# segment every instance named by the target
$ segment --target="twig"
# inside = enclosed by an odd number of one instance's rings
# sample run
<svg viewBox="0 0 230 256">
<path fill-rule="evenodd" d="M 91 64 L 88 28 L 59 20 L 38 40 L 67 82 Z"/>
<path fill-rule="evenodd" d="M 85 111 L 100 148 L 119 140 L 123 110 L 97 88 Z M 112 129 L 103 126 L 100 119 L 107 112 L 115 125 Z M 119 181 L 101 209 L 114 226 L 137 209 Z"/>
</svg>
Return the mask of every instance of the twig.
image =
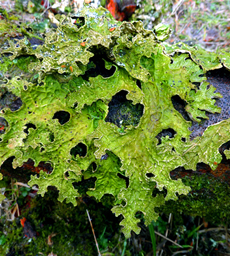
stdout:
<svg viewBox="0 0 230 256">
<path fill-rule="evenodd" d="M 211 228 L 198 231 L 198 233 L 203 233 L 212 231 L 216 231 L 227 230 L 224 228 L 219 227 L 221 228 L 216 227 L 218 228 Z M 229 231 L 230 231 L 230 229 L 226 229 Z"/>
<path fill-rule="evenodd" d="M 170 223 L 172 218 L 172 214 L 170 212 L 168 220 L 168 226 Z M 165 234 L 165 237 L 169 236 L 168 235 L 169 228 L 167 227 Z M 162 256 L 162 255 L 164 251 L 163 248 L 160 253 L 160 256 Z M 162 246 L 165 247 L 165 244 Z"/>
<path fill-rule="evenodd" d="M 179 254 L 186 253 L 186 254 L 192 250 L 194 248 L 190 248 L 192 249 L 182 251 L 178 251 L 174 253 L 173 254 L 172 256 Z"/>
<path fill-rule="evenodd" d="M 88 210 L 86 208 L 86 210 L 90 224 L 92 230 L 96 245 L 98 251 L 98 255 L 101 256 L 101 255 L 97 241 L 94 230 L 91 220 Z"/>
<path fill-rule="evenodd" d="M 198 251 L 199 235 L 197 232 L 196 243 L 196 251 Z M 198 228 L 200 226 L 200 228 L 203 224 L 200 225 L 200 218 L 198 220 Z"/>
<path fill-rule="evenodd" d="M 31 188 L 29 185 L 21 182 L 16 182 L 13 184 L 17 185 L 29 188 Z M 39 189 L 34 186 L 33 185 L 32 190 L 34 190 L 38 191 Z"/>
<path fill-rule="evenodd" d="M 156 235 L 160 236 L 174 244 L 181 248 L 184 248 L 182 246 L 170 239 L 166 237 L 160 233 L 159 233 L 156 231 L 154 231 Z"/>
<path fill-rule="evenodd" d="M 13 221 L 15 219 L 15 215 L 16 211 L 19 217 L 20 215 L 19 208 L 17 202 L 11 214 L 11 218 L 10 221 Z"/>
</svg>

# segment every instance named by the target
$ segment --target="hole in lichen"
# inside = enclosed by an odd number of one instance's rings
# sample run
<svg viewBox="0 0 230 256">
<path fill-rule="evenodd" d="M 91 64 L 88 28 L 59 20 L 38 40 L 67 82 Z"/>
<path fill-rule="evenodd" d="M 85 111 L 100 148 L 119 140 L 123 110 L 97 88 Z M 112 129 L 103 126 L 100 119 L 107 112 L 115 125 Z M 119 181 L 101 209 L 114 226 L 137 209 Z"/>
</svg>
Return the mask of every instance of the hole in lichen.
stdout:
<svg viewBox="0 0 230 256">
<path fill-rule="evenodd" d="M 186 121 L 190 121 L 190 119 L 186 111 L 185 112 L 185 108 L 187 104 L 185 101 L 180 98 L 180 96 L 176 95 L 172 97 L 171 100 L 174 107 L 183 117 Z"/>
<path fill-rule="evenodd" d="M 5 132 L 6 127 L 8 127 L 8 124 L 6 120 L 2 117 L 0 117 L 0 134 L 6 133 Z"/>
<path fill-rule="evenodd" d="M 107 116 L 105 120 L 107 122 L 113 123 L 119 127 L 123 127 L 125 128 L 130 125 L 135 126 L 137 126 L 143 114 L 143 110 L 144 108 L 142 104 L 139 104 L 133 105 L 131 100 L 127 100 L 125 96 L 129 93 L 128 92 L 123 90 L 118 93 L 112 97 L 112 99 L 109 104 L 109 111 Z"/>
<path fill-rule="evenodd" d="M 121 204 L 124 208 L 126 205 L 126 201 L 124 200 L 122 200 Z"/>
<path fill-rule="evenodd" d="M 154 197 L 156 197 L 158 195 L 163 195 L 163 197 L 166 197 L 167 193 L 167 189 L 165 188 L 162 189 L 164 190 L 159 190 L 159 189 L 155 187 L 153 190 L 152 195 Z"/>
<path fill-rule="evenodd" d="M 96 171 L 97 167 L 97 164 L 94 162 L 92 162 L 92 165 L 91 163 L 93 171 Z"/>
<path fill-rule="evenodd" d="M 140 89 L 142 89 L 141 81 L 139 80 L 138 81 L 137 79 L 136 84 Z"/>
<path fill-rule="evenodd" d="M 68 179 L 69 175 L 70 176 L 68 171 L 67 170 L 64 174 L 65 179 Z"/>
<path fill-rule="evenodd" d="M 82 177 L 81 181 L 77 182 L 74 182 L 72 183 L 74 188 L 78 190 L 79 193 L 85 195 L 87 191 L 91 188 L 94 188 L 95 187 L 96 177 L 91 177 L 88 179 L 84 179 L 84 177 Z"/>
<path fill-rule="evenodd" d="M 81 157 L 85 157 L 87 153 L 87 147 L 86 145 L 82 143 L 78 143 L 77 145 L 70 150 L 70 154 L 74 157 L 76 157 L 78 155 Z"/>
<path fill-rule="evenodd" d="M 161 138 L 164 137 L 169 136 L 169 138 L 173 138 L 174 137 L 176 133 L 173 129 L 169 128 L 170 129 L 163 129 L 156 137 L 158 140 L 159 141 L 158 144 L 159 146 L 161 143 Z"/>
<path fill-rule="evenodd" d="M 183 137 L 180 139 L 184 142 L 186 142 L 186 138 Z"/>
<path fill-rule="evenodd" d="M 77 108 L 78 104 L 77 102 L 76 102 L 73 107 L 73 108 Z"/>
<path fill-rule="evenodd" d="M 227 159 L 225 154 L 224 153 L 225 150 L 229 150 L 230 148 L 230 141 L 227 142 L 221 145 L 221 147 L 219 149 L 220 154 L 221 154 L 224 161 L 228 160 Z"/>
<path fill-rule="evenodd" d="M 87 169 L 87 172 L 95 172 L 97 169 L 97 164 L 94 162 L 92 162 Z"/>
<path fill-rule="evenodd" d="M 25 170 L 26 170 L 39 174 L 41 170 L 49 174 L 51 174 L 53 170 L 53 168 L 51 164 L 47 162 L 42 161 L 36 166 L 34 166 L 34 161 L 31 159 L 30 159 L 26 162 L 24 162 L 22 166 L 18 168 Z"/>
<path fill-rule="evenodd" d="M 22 104 L 23 104 L 21 99 L 19 98 L 16 99 L 16 100 L 9 105 L 9 108 L 13 111 L 15 111 L 21 108 Z"/>
<path fill-rule="evenodd" d="M 198 82 L 192 82 L 196 87 L 198 90 L 200 86 L 200 83 Z"/>
<path fill-rule="evenodd" d="M 156 176 L 152 173 L 146 173 L 146 176 L 149 178 L 154 177 Z"/>
<path fill-rule="evenodd" d="M 198 171 L 203 170 L 207 168 L 208 166 L 208 165 L 202 162 L 198 163 L 197 162 L 196 171 Z"/>
<path fill-rule="evenodd" d="M 188 176 L 189 178 L 193 173 L 194 175 L 194 171 L 192 170 L 186 170 L 184 167 L 180 166 L 176 168 L 170 172 L 170 177 L 172 180 L 176 180 L 180 178 L 180 179 Z"/>
<path fill-rule="evenodd" d="M 29 128 L 36 129 L 36 126 L 34 124 L 30 123 L 29 123 L 24 126 L 26 126 L 26 130 L 25 128 L 24 131 L 27 135 L 29 132 Z"/>
<path fill-rule="evenodd" d="M 1 89 L 0 104 L 0 110 L 4 108 L 10 108 L 11 111 L 15 111 L 18 110 L 22 106 L 22 102 L 20 98 L 10 92 L 8 92 L 6 88 L 2 87 Z"/>
<path fill-rule="evenodd" d="M 52 167 L 50 163 L 42 162 L 39 163 L 38 166 L 34 166 L 34 161 L 31 159 L 30 159 L 26 162 L 23 163 L 21 167 L 17 167 L 16 169 L 13 168 L 13 164 L 12 164 L 15 157 L 11 157 L 6 160 L 5 160 L 0 169 L 1 173 L 5 176 L 13 177 L 19 181 L 28 182 L 29 178 L 29 177 L 32 173 L 37 174 L 42 170 L 47 173 L 49 174 L 52 173 L 53 168 Z"/>
<path fill-rule="evenodd" d="M 42 82 L 38 83 L 37 86 L 43 86 L 44 84 L 43 80 Z"/>
<path fill-rule="evenodd" d="M 138 211 L 135 213 L 135 217 L 139 219 L 143 219 L 144 215 L 141 211 Z"/>
<path fill-rule="evenodd" d="M 72 17 L 71 17 L 73 21 L 73 24 L 79 28 L 85 25 L 85 18 L 83 17 L 79 17 L 75 16 L 77 17 L 74 16 Z"/>
<path fill-rule="evenodd" d="M 85 80 L 89 81 L 89 77 L 95 77 L 99 75 L 100 75 L 105 78 L 110 77 L 113 75 L 116 70 L 116 68 L 115 66 L 111 66 L 110 70 L 106 68 L 104 59 L 107 60 L 106 53 L 105 55 L 106 51 L 108 56 L 109 54 L 108 49 L 101 45 L 96 45 L 98 46 L 93 46 L 89 48 L 89 52 L 90 51 L 94 53 L 94 56 L 90 58 L 90 60 L 87 66 L 87 70 L 83 76 L 82 74 L 82 78 Z"/>
<path fill-rule="evenodd" d="M 54 134 L 51 132 L 50 131 L 49 138 L 50 142 L 53 142 L 54 140 Z"/>
<path fill-rule="evenodd" d="M 120 178 L 125 180 L 126 184 L 126 188 L 130 187 L 129 186 L 129 178 L 119 173 L 117 173 L 117 176 Z"/>
<path fill-rule="evenodd" d="M 42 152 L 46 150 L 44 149 L 46 148 L 42 147 L 40 148 L 40 152 Z"/>
<path fill-rule="evenodd" d="M 69 121 L 70 117 L 70 116 L 69 112 L 63 111 L 59 111 L 55 113 L 53 117 L 53 119 L 58 119 L 59 123 L 62 125 Z"/>
</svg>

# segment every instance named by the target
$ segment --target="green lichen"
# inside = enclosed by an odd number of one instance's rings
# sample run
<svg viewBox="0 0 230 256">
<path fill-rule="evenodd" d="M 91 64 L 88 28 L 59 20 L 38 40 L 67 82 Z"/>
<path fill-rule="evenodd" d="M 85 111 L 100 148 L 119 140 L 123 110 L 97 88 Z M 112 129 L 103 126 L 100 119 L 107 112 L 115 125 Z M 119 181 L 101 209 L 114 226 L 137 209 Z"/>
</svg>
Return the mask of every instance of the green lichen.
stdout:
<svg viewBox="0 0 230 256">
<path fill-rule="evenodd" d="M 121 223 L 125 236 L 129 238 L 131 230 L 140 233 L 139 219 L 134 215 L 138 212 L 143 212 L 147 226 L 159 216 L 154 209 L 169 200 L 177 200 L 177 195 L 188 194 L 190 187 L 185 185 L 180 179 L 173 181 L 168 173 L 179 166 L 195 170 L 197 162 L 209 163 L 213 170 L 222 158 L 218 150 L 221 145 L 230 140 L 229 119 L 207 128 L 202 137 L 189 140 L 191 123 L 185 119 L 174 107 L 171 98 L 176 95 L 187 102 L 186 110 L 192 119 L 199 122 L 201 118 L 207 118 L 204 112 L 219 113 L 220 109 L 216 107 L 214 98 L 221 98 L 220 94 L 215 92 L 215 88 L 206 82 L 205 71 L 222 67 L 219 55 L 183 45 L 171 46 L 160 43 L 153 31 L 145 30 L 141 22 L 116 22 L 107 10 L 100 8 L 96 10 L 85 7 L 79 15 L 85 21 L 80 24 L 76 23 L 73 17 L 57 16 L 59 27 L 46 35 L 45 44 L 34 49 L 25 38 L 16 44 L 10 41 L 10 47 L 3 52 L 11 54 L 11 60 L 30 57 L 34 61 L 28 64 L 28 72 L 39 75 L 38 80 L 27 81 L 21 77 L 14 77 L 4 85 L 9 92 L 21 98 L 22 106 L 15 112 L 6 107 L 0 116 L 8 122 L 5 133 L 1 135 L 0 150 L 0 164 L 14 155 L 13 167 L 20 166 L 29 159 L 33 160 L 36 166 L 42 161 L 49 162 L 53 168 L 51 175 L 41 171 L 39 176 L 32 176 L 29 185 L 39 185 L 39 193 L 43 196 L 49 186 L 55 186 L 59 191 L 59 200 L 76 204 L 76 198 L 81 196 L 77 187 L 72 184 L 96 176 L 95 187 L 87 193 L 99 200 L 107 193 L 115 197 L 113 211 L 117 216 L 121 214 L 124 218 Z M 107 121 L 110 103 L 113 97 L 121 91 L 127 92 L 127 105 L 118 112 L 127 118 L 123 127 Z M 103 75 L 89 76 L 95 54 L 99 57 L 106 73 L 112 68 L 114 72 L 109 76 Z M 162 136 L 160 144 L 156 137 L 162 130 L 173 129 L 176 134 L 171 138 Z M 67 113 L 69 120 L 54 118 L 55 114 L 61 111 Z M 167 190 L 166 197 L 161 193 L 152 196 L 156 186 L 159 191 Z M 86 149 L 85 154 L 80 153 L 79 145 Z M 29 124 L 36 128 L 28 128 L 28 134 L 24 131 Z M 142 111 L 138 111 L 134 106 L 143 106 Z M 133 110 L 137 110 L 137 117 L 133 119 Z M 97 168 L 88 170 L 94 164 Z"/>
</svg>

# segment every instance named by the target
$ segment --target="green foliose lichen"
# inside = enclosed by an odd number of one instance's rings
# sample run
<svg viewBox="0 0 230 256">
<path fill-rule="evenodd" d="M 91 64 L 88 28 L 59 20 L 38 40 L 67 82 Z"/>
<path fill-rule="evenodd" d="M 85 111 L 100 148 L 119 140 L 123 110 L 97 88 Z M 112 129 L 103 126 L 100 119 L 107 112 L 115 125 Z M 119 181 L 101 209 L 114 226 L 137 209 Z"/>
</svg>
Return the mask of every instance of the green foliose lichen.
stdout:
<svg viewBox="0 0 230 256">
<path fill-rule="evenodd" d="M 205 111 L 218 114 L 221 110 L 215 104 L 214 98 L 221 98 L 220 94 L 215 92 L 215 88 L 206 82 L 205 71 L 222 67 L 220 54 L 207 54 L 202 50 L 184 46 L 171 46 L 161 43 L 153 31 L 145 30 L 141 22 L 116 22 L 108 11 L 102 8 L 96 9 L 84 8 L 79 15 L 81 23 L 76 17 L 56 16 L 59 23 L 59 27 L 46 34 L 45 43 L 35 49 L 24 39 L 16 43 L 10 42 L 10 47 L 3 52 L 10 54 L 10 60 L 30 60 L 26 69 L 23 65 L 23 70 L 28 70 L 32 74 L 38 74 L 38 79 L 26 81 L 23 77 L 13 77 L 4 86 L 11 93 L 22 100 L 22 105 L 15 112 L 6 107 L 1 114 L 8 124 L 1 136 L 0 149 L 0 164 L 10 157 L 14 156 L 13 167 L 20 166 L 30 158 L 37 166 L 42 161 L 50 163 L 53 169 L 51 174 L 41 171 L 39 176 L 31 176 L 30 185 L 38 184 L 41 196 L 46 192 L 48 186 L 55 186 L 59 191 L 59 200 L 76 204 L 76 198 L 82 195 L 73 183 L 96 176 L 95 188 L 89 190 L 88 194 L 99 200 L 106 194 L 115 196 L 113 211 L 116 215 L 123 215 L 124 236 L 129 237 L 131 231 L 140 232 L 135 214 L 140 211 L 144 214 L 147 226 L 159 216 L 154 210 L 169 200 L 177 200 L 177 194 L 187 194 L 191 189 L 180 180 L 171 180 L 169 173 L 179 166 L 195 170 L 197 162 L 207 163 L 215 170 L 214 162 L 219 163 L 222 158 L 218 150 L 221 145 L 230 139 L 229 119 L 208 128 L 201 137 L 190 140 L 191 122 L 185 120 L 181 114 L 174 108 L 171 98 L 176 95 L 187 103 L 186 110 L 192 120 L 199 122 L 202 118 L 206 118 Z M 125 91 L 127 104 L 118 113 L 127 120 L 118 119 L 117 123 L 108 121 L 109 104 L 115 96 Z M 162 137 L 160 143 L 156 137 L 162 130 L 173 129 L 176 134 L 172 137 Z M 160 193 L 153 196 L 155 187 L 160 191 L 166 189 L 167 193 L 165 197 Z M 98 74 L 90 76 L 92 70 Z M 136 110 L 137 118 L 132 119 Z M 228 63 L 225 59 L 223 66 Z M 96 168 L 90 169 L 93 164 Z"/>
</svg>

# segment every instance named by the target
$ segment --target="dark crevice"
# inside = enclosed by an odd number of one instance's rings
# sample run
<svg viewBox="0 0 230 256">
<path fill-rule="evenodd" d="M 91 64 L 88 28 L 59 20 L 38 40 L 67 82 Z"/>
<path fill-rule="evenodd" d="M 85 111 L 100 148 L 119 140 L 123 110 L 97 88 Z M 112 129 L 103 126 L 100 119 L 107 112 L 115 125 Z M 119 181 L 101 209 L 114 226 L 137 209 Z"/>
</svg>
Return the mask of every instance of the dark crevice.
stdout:
<svg viewBox="0 0 230 256">
<path fill-rule="evenodd" d="M 194 170 L 187 170 L 183 167 L 179 167 L 170 172 L 170 175 L 173 180 L 182 179 L 184 178 L 192 180 L 196 177 L 201 176 L 203 176 L 204 179 L 208 179 L 211 183 L 210 184 L 215 180 L 215 181 L 223 183 L 230 185 L 230 160 L 222 160 L 221 163 L 213 162 L 214 165 L 216 165 L 216 169 L 212 170 L 210 166 L 207 164 L 201 162 L 196 165 L 196 169 Z"/>
<path fill-rule="evenodd" d="M 149 178 L 154 177 L 156 176 L 152 173 L 146 173 L 146 176 Z"/>
<path fill-rule="evenodd" d="M 109 70 L 105 68 L 105 63 L 104 59 L 107 60 L 107 58 L 104 52 L 108 52 L 109 51 L 102 46 L 93 46 L 88 50 L 94 53 L 94 56 L 90 58 L 90 60 L 87 66 L 87 70 L 83 76 L 82 74 L 82 78 L 87 81 L 89 81 L 89 77 L 96 77 L 99 75 L 100 75 L 105 78 L 110 77 L 113 75 L 116 70 L 116 66 L 112 66 Z"/>
<path fill-rule="evenodd" d="M 36 126 L 34 124 L 30 123 L 29 123 L 24 126 L 26 126 L 26 130 L 25 128 L 24 131 L 27 135 L 29 132 L 29 128 L 36 129 Z"/>
<path fill-rule="evenodd" d="M 59 111 L 55 113 L 53 117 L 53 119 L 58 119 L 59 123 L 62 125 L 69 121 L 70 117 L 70 116 L 69 112 L 63 111 Z"/>
<path fill-rule="evenodd" d="M 176 95 L 172 97 L 171 100 L 174 107 L 183 117 L 186 121 L 191 121 L 191 120 L 188 115 L 186 111 L 185 112 L 185 108 L 187 104 L 184 100 L 181 99 L 179 95 Z"/>
<path fill-rule="evenodd" d="M 82 143 L 78 143 L 77 145 L 70 150 L 70 154 L 74 157 L 76 158 L 77 154 L 78 155 L 81 157 L 85 157 L 87 153 L 87 147 L 86 145 Z"/>
<path fill-rule="evenodd" d="M 72 183 L 74 188 L 78 190 L 78 192 L 82 195 L 86 195 L 87 191 L 91 188 L 94 188 L 95 187 L 96 177 L 91 177 L 88 179 L 84 179 L 84 177 L 82 177 L 81 181 L 77 182 L 74 182 Z M 84 200 L 84 196 L 82 199 Z M 87 200 L 87 197 L 86 198 Z"/>
<path fill-rule="evenodd" d="M 196 89 L 199 89 L 200 85 L 200 83 L 198 82 L 192 82 L 196 87 Z"/>
<path fill-rule="evenodd" d="M 178 175 L 179 173 L 182 177 L 187 175 L 188 172 L 192 172 L 191 173 L 194 171 L 190 170 L 189 171 L 187 170 L 183 167 L 180 166 L 176 168 L 170 172 L 170 176 L 172 180 L 176 180 L 178 179 Z"/>
<path fill-rule="evenodd" d="M 96 171 L 97 167 L 97 164 L 94 162 L 92 162 L 92 165 L 91 163 L 93 171 Z"/>
<path fill-rule="evenodd" d="M 77 108 L 78 104 L 77 101 L 75 104 L 74 102 L 74 107 L 72 108 Z"/>
<path fill-rule="evenodd" d="M 54 141 L 54 133 L 51 132 L 49 135 L 49 139 L 51 143 L 52 142 Z"/>
<path fill-rule="evenodd" d="M 20 98 L 10 92 L 8 92 L 6 88 L 2 87 L 1 89 L 0 87 L 0 110 L 4 109 L 5 108 L 10 108 L 11 111 L 15 111 L 19 109 L 22 105 L 22 102 Z"/>
<path fill-rule="evenodd" d="M 229 79 L 230 77 L 230 71 L 228 70 L 224 67 L 221 67 L 223 68 L 213 70 L 207 71 L 206 76 L 209 78 L 207 79 L 214 77 L 217 79 L 222 79 L 224 77 Z"/>
<path fill-rule="evenodd" d="M 137 79 L 136 84 L 140 89 L 142 89 L 141 81 L 139 80 L 138 81 Z"/>
<path fill-rule="evenodd" d="M 17 167 L 16 169 L 13 168 L 13 164 L 12 164 L 15 157 L 11 157 L 6 160 L 5 160 L 0 169 L 0 172 L 5 176 L 12 177 L 18 180 L 18 181 L 27 183 L 29 181 L 30 177 L 30 175 L 38 174 L 39 176 L 39 173 L 41 170 L 49 174 L 52 173 L 53 169 L 52 165 L 50 163 L 41 161 L 38 165 L 39 166 L 34 166 L 34 161 L 31 159 L 30 159 L 26 162 L 23 163 L 21 167 Z"/>
<path fill-rule="evenodd" d="M 40 148 L 40 152 L 42 152 L 46 150 L 44 149 L 46 148 L 42 147 Z"/>
<path fill-rule="evenodd" d="M 73 24 L 79 28 L 85 25 L 85 18 L 83 17 L 72 16 L 71 18 L 74 20 Z"/>
<path fill-rule="evenodd" d="M 221 145 L 221 148 L 220 146 L 219 151 L 222 156 L 222 161 L 226 161 L 227 159 L 224 153 L 224 150 L 229 150 L 230 148 L 230 141 L 227 142 Z"/>
<path fill-rule="evenodd" d="M 0 117 L 0 134 L 3 134 L 5 131 L 6 127 L 8 127 L 8 123 L 7 122 L 3 117 Z"/>
<path fill-rule="evenodd" d="M 44 84 L 44 82 L 42 81 L 38 84 L 36 85 L 39 86 L 43 86 Z"/>
<path fill-rule="evenodd" d="M 173 129 L 169 128 L 167 129 L 163 129 L 156 137 L 158 140 L 158 145 L 162 144 L 161 143 L 161 138 L 164 137 L 169 136 L 169 138 L 173 138 L 174 137 L 176 133 Z"/>
<path fill-rule="evenodd" d="M 164 190 L 159 190 L 158 188 L 154 188 L 152 193 L 152 197 L 155 197 L 159 195 L 163 195 L 165 198 L 167 194 L 167 189 L 165 188 L 162 189 Z"/>
<path fill-rule="evenodd" d="M 198 163 L 197 162 L 196 171 L 198 171 L 204 169 L 206 169 L 208 165 L 202 162 Z"/>
<path fill-rule="evenodd" d="M 67 170 L 64 174 L 64 175 L 67 180 L 69 176 L 70 176 L 68 171 Z"/>
<path fill-rule="evenodd" d="M 144 107 L 142 104 L 139 104 L 133 105 L 131 100 L 127 100 L 125 96 L 129 93 L 128 92 L 123 90 L 118 93 L 112 97 L 112 99 L 109 104 L 109 111 L 107 116 L 105 119 L 106 122 L 109 122 L 114 124 L 118 126 L 119 127 L 126 127 L 130 125 L 135 126 L 133 127 L 137 126 L 143 113 Z"/>
<path fill-rule="evenodd" d="M 145 216 L 144 215 L 141 211 L 137 211 L 135 214 L 135 217 L 139 219 L 141 219 Z"/>
<path fill-rule="evenodd" d="M 96 171 L 97 169 L 97 164 L 94 162 L 92 162 L 87 169 L 87 172 L 92 172 L 92 173 Z"/>
<path fill-rule="evenodd" d="M 125 207 L 127 203 L 125 202 L 127 201 L 122 200 L 122 202 L 120 204 L 124 207 Z"/>
<path fill-rule="evenodd" d="M 120 178 L 125 180 L 126 184 L 126 188 L 130 187 L 129 186 L 129 178 L 119 173 L 116 175 Z"/>
</svg>

